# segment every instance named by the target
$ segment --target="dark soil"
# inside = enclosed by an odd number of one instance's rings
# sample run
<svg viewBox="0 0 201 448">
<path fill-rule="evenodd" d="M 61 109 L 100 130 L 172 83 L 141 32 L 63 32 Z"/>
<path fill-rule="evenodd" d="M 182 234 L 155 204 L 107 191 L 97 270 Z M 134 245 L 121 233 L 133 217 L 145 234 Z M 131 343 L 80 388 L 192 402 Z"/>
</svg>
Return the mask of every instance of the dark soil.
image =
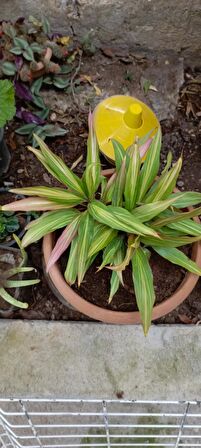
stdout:
<svg viewBox="0 0 201 448">
<path fill-rule="evenodd" d="M 201 178 L 200 174 L 201 156 L 199 118 L 196 114 L 199 107 L 196 95 L 196 111 L 195 115 L 187 110 L 187 99 L 186 94 L 180 100 L 174 119 L 169 119 L 162 122 L 163 138 L 163 147 L 161 155 L 161 162 L 163 167 L 169 150 L 173 151 L 173 158 L 175 162 L 181 153 L 183 153 L 183 166 L 178 185 L 181 190 L 190 190 L 201 191 Z M 12 310 L 0 311 L 0 317 L 4 318 L 27 319 L 33 319 L 86 321 L 90 319 L 73 310 L 69 309 L 60 303 L 49 288 L 43 273 L 42 262 L 41 243 L 37 243 L 28 248 L 30 264 L 36 268 L 41 281 L 38 285 L 21 290 L 21 299 L 28 301 L 30 305 L 28 310 Z M 16 135 L 13 131 L 21 124 L 15 120 L 6 132 L 7 143 L 10 148 L 12 159 L 9 172 L 3 177 L 4 184 L 11 183 L 16 187 L 35 185 L 53 185 L 57 184 L 43 168 L 31 153 L 27 151 L 25 139 Z M 69 167 L 80 157 L 84 156 L 74 171 L 81 175 L 84 167 L 86 150 L 88 101 L 85 108 L 76 104 L 65 112 L 65 123 L 68 132 L 65 137 L 47 141 L 51 149 L 64 159 Z M 126 288 L 121 287 L 109 306 L 107 302 L 109 287 L 110 272 L 106 269 L 97 274 L 96 267 L 100 264 L 97 258 L 94 264 L 89 270 L 79 291 L 82 296 L 91 302 L 111 309 L 125 311 L 133 311 L 137 309 L 134 296 L 131 292 L 132 286 L 131 271 L 127 270 L 124 277 Z M 98 86 L 102 89 L 111 79 L 111 66 L 112 68 L 114 89 L 119 93 L 124 93 L 129 89 L 134 89 L 136 80 L 132 80 L 126 76 L 128 70 L 127 66 L 128 60 L 124 57 L 113 58 L 97 55 L 91 59 L 87 57 L 83 60 L 82 73 L 90 73 L 95 80 L 99 80 Z M 152 254 L 151 263 L 154 276 L 154 283 L 156 294 L 156 301 L 159 302 L 171 295 L 180 284 L 185 274 L 183 270 Z M 184 303 L 173 312 L 154 323 L 198 323 L 201 319 L 201 282 L 200 280 L 192 293 Z M 136 63 L 136 77 L 146 62 L 143 58 Z M 109 167 L 108 162 L 102 157 L 103 168 Z M 189 70 L 186 75 L 185 87 L 189 83 Z M 2 194 L 1 203 L 5 200 Z M 8 200 L 13 200 L 12 194 Z M 191 70 L 190 76 L 194 77 Z"/>
</svg>

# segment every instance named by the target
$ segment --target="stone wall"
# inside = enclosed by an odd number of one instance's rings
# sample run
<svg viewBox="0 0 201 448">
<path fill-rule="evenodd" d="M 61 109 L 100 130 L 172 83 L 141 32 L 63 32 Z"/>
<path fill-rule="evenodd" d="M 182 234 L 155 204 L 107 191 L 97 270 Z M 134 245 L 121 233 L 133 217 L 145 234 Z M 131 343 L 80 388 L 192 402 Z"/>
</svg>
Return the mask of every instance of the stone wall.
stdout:
<svg viewBox="0 0 201 448">
<path fill-rule="evenodd" d="M 72 33 L 80 38 L 93 28 L 94 38 L 98 45 L 117 46 L 128 46 L 132 48 L 140 47 L 144 49 L 159 51 L 173 50 L 184 53 L 190 54 L 199 50 L 201 46 L 201 0 L 81 0 L 0 0 L 0 19 L 15 18 L 19 16 L 24 16 L 28 17 L 30 14 L 40 17 L 41 14 L 46 15 L 50 19 L 53 29 L 67 34 Z"/>
</svg>

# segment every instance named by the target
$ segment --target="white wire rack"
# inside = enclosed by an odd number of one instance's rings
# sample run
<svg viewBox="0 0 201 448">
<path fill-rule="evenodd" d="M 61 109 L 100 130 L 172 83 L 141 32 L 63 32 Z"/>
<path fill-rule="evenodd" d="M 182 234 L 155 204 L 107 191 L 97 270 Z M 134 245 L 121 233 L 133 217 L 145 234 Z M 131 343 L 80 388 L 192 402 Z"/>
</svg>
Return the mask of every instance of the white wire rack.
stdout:
<svg viewBox="0 0 201 448">
<path fill-rule="evenodd" d="M 172 447 L 176 448 L 183 447 L 201 447 L 201 410 L 200 403 L 196 401 L 182 402 L 174 401 L 105 400 L 51 399 L 0 399 L 0 448 L 76 448 L 81 447 L 91 448 L 104 447 L 108 448 L 117 447 L 145 447 L 158 448 Z"/>
</svg>

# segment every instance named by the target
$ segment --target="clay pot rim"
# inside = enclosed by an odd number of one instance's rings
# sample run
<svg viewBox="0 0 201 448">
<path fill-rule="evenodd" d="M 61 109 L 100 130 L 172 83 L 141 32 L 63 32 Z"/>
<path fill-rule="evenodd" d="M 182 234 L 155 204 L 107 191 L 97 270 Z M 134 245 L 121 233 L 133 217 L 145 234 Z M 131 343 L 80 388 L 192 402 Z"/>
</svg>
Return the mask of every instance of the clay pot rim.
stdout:
<svg viewBox="0 0 201 448">
<path fill-rule="evenodd" d="M 100 307 L 88 301 L 80 296 L 67 284 L 61 271 L 58 262 L 49 271 L 48 277 L 56 289 L 63 298 L 67 305 L 70 304 L 73 308 L 82 313 L 95 320 L 105 322 L 103 323 L 118 324 L 136 324 L 141 322 L 139 311 L 129 312 L 115 311 Z M 152 316 L 152 320 L 157 319 L 171 312 L 186 299 L 193 289 L 200 277 L 192 273 L 187 272 L 182 282 L 173 294 L 159 304 L 154 306 Z M 53 233 L 49 233 L 43 239 L 43 244 L 44 264 L 47 265 L 54 243 Z M 191 259 L 197 263 L 201 268 L 201 246 L 200 242 L 197 242 L 192 245 L 192 252 Z M 108 176 L 114 172 L 114 169 L 104 170 L 104 174 Z M 196 221 L 200 222 L 198 218 L 194 218 Z"/>
</svg>

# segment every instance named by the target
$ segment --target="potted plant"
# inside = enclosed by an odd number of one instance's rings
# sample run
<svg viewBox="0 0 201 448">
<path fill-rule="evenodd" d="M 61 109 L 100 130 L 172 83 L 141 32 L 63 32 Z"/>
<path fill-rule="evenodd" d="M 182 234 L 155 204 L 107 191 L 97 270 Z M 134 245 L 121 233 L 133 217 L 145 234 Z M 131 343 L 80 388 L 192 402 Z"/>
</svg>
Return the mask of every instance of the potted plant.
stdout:
<svg viewBox="0 0 201 448">
<path fill-rule="evenodd" d="M 4 140 L 4 127 L 7 122 L 12 119 L 15 114 L 15 96 L 14 89 L 13 85 L 11 81 L 4 79 L 6 80 L 0 80 L 0 174 L 5 173 L 8 169 L 10 162 L 10 154 L 6 144 Z"/>
<path fill-rule="evenodd" d="M 126 152 L 117 141 L 113 141 L 116 167 L 115 173 L 109 178 L 101 171 L 97 142 L 90 114 L 86 169 L 81 179 L 72 172 L 59 157 L 53 154 L 47 146 L 39 137 L 35 136 L 40 149 L 28 147 L 49 172 L 64 185 L 64 188 L 42 187 L 29 187 L 10 191 L 30 197 L 1 207 L 3 211 L 38 210 L 45 212 L 33 222 L 28 224 L 26 233 L 22 240 L 22 248 L 44 237 L 43 247 L 46 269 L 53 285 L 66 302 L 86 315 L 105 322 L 122 323 L 142 322 L 146 335 L 152 319 L 170 311 L 186 298 L 196 283 L 201 273 L 201 250 L 198 242 L 201 238 L 201 225 L 197 217 L 201 212 L 201 207 L 189 210 L 187 207 L 201 203 L 201 194 L 196 192 L 173 192 L 182 166 L 182 157 L 172 166 L 169 154 L 166 167 L 157 179 L 160 164 L 161 134 L 160 128 L 147 151 L 144 164 L 141 163 L 139 146 L 135 142 Z M 80 297 L 71 287 L 77 281 L 78 287 L 83 280 L 86 272 L 99 252 L 103 252 L 101 264 L 99 270 L 106 267 L 111 270 L 111 275 L 109 301 L 111 301 L 124 279 L 124 272 L 128 265 L 132 265 L 133 288 L 139 311 L 128 313 L 101 308 Z M 182 283 L 175 293 L 161 304 L 154 306 L 155 298 L 152 272 L 148 261 L 152 250 L 171 262 L 180 266 L 188 271 Z M 67 264 L 64 274 L 57 262 L 63 253 L 68 250 Z M 188 258 L 178 247 L 193 243 L 192 259 Z M 65 227 L 54 245 L 54 231 Z"/>
<path fill-rule="evenodd" d="M 8 310 L 8 304 L 12 306 L 9 309 L 18 307 L 26 309 L 28 306 L 28 304 L 19 300 L 20 288 L 36 284 L 41 280 L 37 279 L 23 279 L 24 274 L 28 272 L 35 271 L 35 269 L 31 267 L 27 266 L 27 255 L 20 242 L 19 238 L 15 234 L 13 236 L 19 248 L 11 248 L 0 246 L 0 312 L 2 313 Z M 10 290 L 13 291 L 11 295 Z"/>
</svg>

